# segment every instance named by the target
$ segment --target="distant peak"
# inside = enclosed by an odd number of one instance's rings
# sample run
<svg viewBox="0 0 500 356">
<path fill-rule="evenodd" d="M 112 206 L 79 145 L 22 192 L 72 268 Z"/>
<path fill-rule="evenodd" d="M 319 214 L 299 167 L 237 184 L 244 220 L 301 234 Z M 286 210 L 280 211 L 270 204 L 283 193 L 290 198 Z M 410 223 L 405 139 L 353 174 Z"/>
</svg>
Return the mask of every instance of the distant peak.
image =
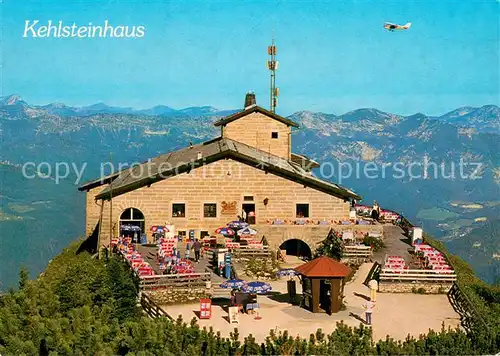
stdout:
<svg viewBox="0 0 500 356">
<path fill-rule="evenodd" d="M 428 117 L 424 114 L 420 112 L 407 116 L 407 118 L 411 119 L 415 119 L 426 118 Z"/>
<path fill-rule="evenodd" d="M 24 102 L 20 96 L 16 94 L 11 94 L 13 95 L 6 96 L 1 98 L 2 104 L 5 105 L 14 105 L 20 102 Z"/>
<path fill-rule="evenodd" d="M 56 102 L 49 104 L 44 107 L 57 108 L 65 108 L 68 106 L 63 103 L 59 102 Z"/>
<path fill-rule="evenodd" d="M 102 102 L 100 102 L 84 107 L 87 108 L 97 109 L 104 108 L 108 108 L 109 106 Z"/>
</svg>

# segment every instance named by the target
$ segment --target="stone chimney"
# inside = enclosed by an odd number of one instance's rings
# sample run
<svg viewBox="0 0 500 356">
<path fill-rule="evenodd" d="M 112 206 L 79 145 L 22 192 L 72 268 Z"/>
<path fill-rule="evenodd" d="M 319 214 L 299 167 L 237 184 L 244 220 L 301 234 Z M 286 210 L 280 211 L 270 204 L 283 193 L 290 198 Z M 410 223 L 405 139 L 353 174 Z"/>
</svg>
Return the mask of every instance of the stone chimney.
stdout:
<svg viewBox="0 0 500 356">
<path fill-rule="evenodd" d="M 255 106 L 256 104 L 256 98 L 255 93 L 251 92 L 248 92 L 246 95 L 245 100 L 245 104 L 244 108 L 246 109 L 252 106 Z"/>
</svg>

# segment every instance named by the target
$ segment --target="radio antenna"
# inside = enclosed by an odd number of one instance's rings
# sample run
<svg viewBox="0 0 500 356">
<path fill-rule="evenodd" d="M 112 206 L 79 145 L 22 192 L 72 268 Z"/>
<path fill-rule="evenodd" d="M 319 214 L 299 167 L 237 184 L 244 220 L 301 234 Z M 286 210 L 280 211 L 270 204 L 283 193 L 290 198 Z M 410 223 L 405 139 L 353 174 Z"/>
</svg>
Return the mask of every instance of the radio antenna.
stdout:
<svg viewBox="0 0 500 356">
<path fill-rule="evenodd" d="M 268 54 L 270 58 L 267 63 L 268 68 L 270 72 L 270 111 L 274 113 L 278 102 L 279 88 L 276 87 L 276 71 L 279 67 L 279 63 L 276 59 L 277 48 L 275 47 L 274 33 L 272 39 L 272 44 L 268 48 Z"/>
</svg>

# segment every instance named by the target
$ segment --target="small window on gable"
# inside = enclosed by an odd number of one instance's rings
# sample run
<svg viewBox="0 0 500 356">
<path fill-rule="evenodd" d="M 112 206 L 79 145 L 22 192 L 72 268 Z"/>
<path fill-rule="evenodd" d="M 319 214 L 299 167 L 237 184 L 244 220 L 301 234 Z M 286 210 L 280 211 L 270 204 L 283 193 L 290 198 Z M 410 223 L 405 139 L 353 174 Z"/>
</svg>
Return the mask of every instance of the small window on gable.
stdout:
<svg viewBox="0 0 500 356">
<path fill-rule="evenodd" d="M 272 139 L 278 139 L 278 132 L 273 132 L 271 133 Z"/>
</svg>

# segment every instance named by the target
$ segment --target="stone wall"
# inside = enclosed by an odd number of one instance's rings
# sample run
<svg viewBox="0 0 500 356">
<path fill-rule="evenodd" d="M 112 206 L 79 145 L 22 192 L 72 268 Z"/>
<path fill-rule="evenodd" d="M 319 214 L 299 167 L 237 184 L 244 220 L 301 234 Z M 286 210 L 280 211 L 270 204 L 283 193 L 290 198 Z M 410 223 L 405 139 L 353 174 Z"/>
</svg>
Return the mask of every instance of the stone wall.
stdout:
<svg viewBox="0 0 500 356">
<path fill-rule="evenodd" d="M 112 224 L 117 226 L 115 233 L 117 233 L 121 213 L 126 209 L 131 207 L 139 209 L 144 215 L 146 231 L 151 225 L 170 223 L 175 226 L 176 231 L 196 230 L 197 238 L 201 231 L 207 231 L 211 234 L 219 227 L 236 218 L 241 212 L 244 196 L 253 196 L 253 202 L 244 203 L 255 203 L 257 224 L 272 219 L 295 219 L 297 203 L 309 203 L 310 219 L 323 220 L 338 219 L 347 219 L 349 215 L 349 203 L 339 198 L 275 175 L 233 160 L 228 159 L 219 161 L 167 179 L 113 198 Z M 95 203 L 94 198 L 104 187 L 97 187 L 87 192 L 87 211 L 86 216 L 87 236 L 91 233 L 99 220 L 100 206 Z M 102 234 L 102 243 L 107 244 L 110 234 L 110 202 L 104 202 Z M 217 218 L 203 218 L 203 203 L 217 203 Z M 186 217 L 172 217 L 172 203 L 186 203 Z M 321 238 L 325 238 L 327 234 L 321 233 Z M 266 197 L 267 205 L 263 204 Z M 305 226 L 295 226 L 300 229 Z"/>
<path fill-rule="evenodd" d="M 146 294 L 158 305 L 181 304 L 197 302 L 201 298 L 208 298 L 210 290 L 206 288 L 186 288 L 182 289 L 176 288 L 167 288 L 153 291 L 141 292 Z"/>
<path fill-rule="evenodd" d="M 223 128 L 222 133 L 223 137 L 235 140 L 264 151 L 289 160 L 291 155 L 290 148 L 290 127 L 283 123 L 258 112 L 254 112 L 237 120 L 230 122 Z M 278 138 L 272 138 L 272 132 L 277 132 Z"/>
<path fill-rule="evenodd" d="M 384 293 L 417 293 L 426 292 L 422 294 L 443 294 L 447 293 L 450 289 L 454 283 L 441 283 L 405 282 L 379 282 L 379 292 Z"/>
</svg>

